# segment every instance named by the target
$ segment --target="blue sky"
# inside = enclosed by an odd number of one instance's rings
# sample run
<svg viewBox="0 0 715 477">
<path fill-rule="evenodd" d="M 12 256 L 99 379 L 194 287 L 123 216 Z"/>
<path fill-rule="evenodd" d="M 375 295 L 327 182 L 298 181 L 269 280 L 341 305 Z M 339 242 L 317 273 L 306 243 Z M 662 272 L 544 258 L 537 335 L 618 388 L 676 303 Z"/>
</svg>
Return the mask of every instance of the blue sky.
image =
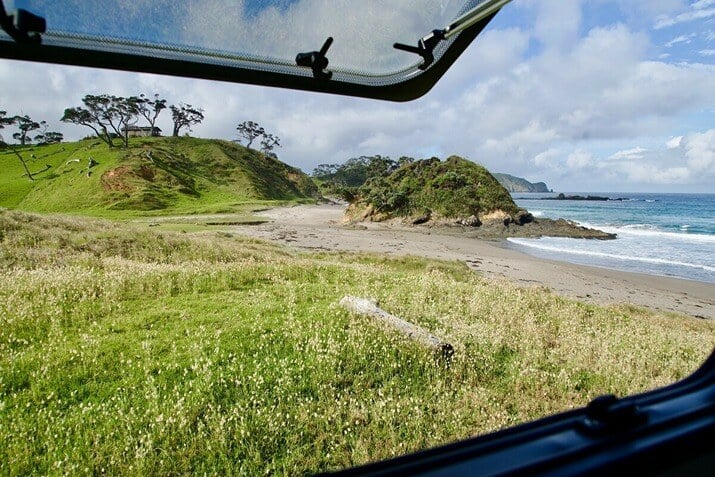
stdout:
<svg viewBox="0 0 715 477">
<path fill-rule="evenodd" d="M 253 119 L 283 139 L 279 158 L 308 172 L 319 163 L 333 163 L 364 154 L 424 157 L 457 154 L 483 164 L 495 172 L 505 172 L 546 183 L 559 191 L 682 191 L 715 192 L 715 16 L 715 0 L 514 0 L 503 10 L 432 91 L 417 101 L 400 104 L 207 81 L 7 61 L 0 62 L 0 109 L 44 119 L 71 139 L 87 135 L 90 130 L 58 122 L 64 108 L 78 104 L 84 94 L 108 93 L 122 95 L 159 93 L 175 104 L 180 101 L 204 107 L 207 119 L 192 132 L 203 137 L 234 139 L 236 124 Z M 349 2 L 354 15 L 335 15 L 326 10 L 320 24 L 349 32 L 351 21 L 362 21 L 360 9 L 384 2 Z M 298 0 L 272 14 L 292 16 L 283 21 L 294 21 L 328 0 Z M 167 114 L 158 121 L 164 130 L 171 130 Z M 394 2 L 404 9 L 411 2 Z M 215 9 L 222 1 L 212 0 Z"/>
</svg>

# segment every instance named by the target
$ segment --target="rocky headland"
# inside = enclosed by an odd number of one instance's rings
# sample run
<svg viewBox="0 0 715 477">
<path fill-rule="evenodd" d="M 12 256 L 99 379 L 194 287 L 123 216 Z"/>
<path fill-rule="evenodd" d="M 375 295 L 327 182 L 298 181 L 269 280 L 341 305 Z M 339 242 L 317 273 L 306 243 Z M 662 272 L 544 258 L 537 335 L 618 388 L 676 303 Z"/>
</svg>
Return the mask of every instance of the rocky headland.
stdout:
<svg viewBox="0 0 715 477">
<path fill-rule="evenodd" d="M 551 192 L 545 182 L 539 182 L 533 183 L 523 178 L 503 173 L 493 173 L 493 175 L 499 182 L 503 186 L 511 193 L 546 193 Z"/>
<path fill-rule="evenodd" d="M 343 223 L 354 226 L 368 222 L 378 222 L 386 225 L 429 228 L 438 227 L 447 233 L 452 232 L 464 234 L 477 238 L 496 239 L 511 237 L 538 237 L 547 236 L 585 238 L 605 240 L 614 239 L 617 235 L 583 227 L 564 219 L 537 219 L 526 210 L 517 206 L 506 189 L 484 167 L 457 156 L 452 156 L 444 161 L 434 158 L 417 161 L 396 170 L 388 175 L 369 180 L 359 189 L 345 212 Z"/>
</svg>

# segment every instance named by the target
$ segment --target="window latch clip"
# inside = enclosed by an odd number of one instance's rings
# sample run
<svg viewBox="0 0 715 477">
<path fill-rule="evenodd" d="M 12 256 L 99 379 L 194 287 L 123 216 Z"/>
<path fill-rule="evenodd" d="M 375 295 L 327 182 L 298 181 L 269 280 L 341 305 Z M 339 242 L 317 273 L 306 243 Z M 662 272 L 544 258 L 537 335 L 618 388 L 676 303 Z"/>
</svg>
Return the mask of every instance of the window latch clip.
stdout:
<svg viewBox="0 0 715 477">
<path fill-rule="evenodd" d="M 18 43 L 35 44 L 40 44 L 42 40 L 40 34 L 46 33 L 46 20 L 42 17 L 23 9 L 18 9 L 10 15 L 7 14 L 3 3 L 0 0 L 0 27 Z"/>
<path fill-rule="evenodd" d="M 326 54 L 333 42 L 333 37 L 328 37 L 320 50 L 311 52 L 299 53 L 296 57 L 296 65 L 312 68 L 314 78 L 319 79 L 331 79 L 333 73 L 325 70 L 329 63 L 329 61 Z"/>
</svg>

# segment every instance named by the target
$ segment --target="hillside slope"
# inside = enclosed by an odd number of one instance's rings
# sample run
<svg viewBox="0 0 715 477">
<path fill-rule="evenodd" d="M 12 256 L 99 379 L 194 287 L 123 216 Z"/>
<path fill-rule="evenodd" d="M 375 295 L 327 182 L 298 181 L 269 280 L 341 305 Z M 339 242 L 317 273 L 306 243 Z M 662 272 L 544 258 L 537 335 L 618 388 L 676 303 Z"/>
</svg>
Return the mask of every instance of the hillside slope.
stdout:
<svg viewBox="0 0 715 477">
<path fill-rule="evenodd" d="M 18 148 L 33 172 L 45 169 L 33 182 L 28 180 L 17 157 L 8 149 L 0 151 L 0 206 L 32 211 L 85 213 L 92 215 L 103 215 L 107 213 L 130 214 L 140 211 L 161 213 L 230 211 L 233 206 L 254 201 L 307 199 L 316 196 L 317 190 L 311 179 L 299 170 L 261 153 L 227 141 L 181 137 L 139 138 L 132 140 L 128 149 L 110 149 L 98 140 L 89 139 L 73 143 Z"/>
<path fill-rule="evenodd" d="M 510 192 L 516 192 L 539 193 L 548 192 L 550 191 L 547 185 L 543 182 L 532 183 L 525 179 L 508 174 L 500 173 L 493 173 L 493 176 Z"/>
</svg>

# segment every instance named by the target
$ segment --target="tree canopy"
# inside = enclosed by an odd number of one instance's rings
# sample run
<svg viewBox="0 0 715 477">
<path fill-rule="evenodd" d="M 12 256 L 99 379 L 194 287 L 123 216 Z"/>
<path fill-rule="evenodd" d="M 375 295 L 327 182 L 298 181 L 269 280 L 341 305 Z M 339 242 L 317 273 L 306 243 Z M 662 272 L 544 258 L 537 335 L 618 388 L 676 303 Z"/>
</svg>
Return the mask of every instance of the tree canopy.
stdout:
<svg viewBox="0 0 715 477">
<path fill-rule="evenodd" d="M 12 123 L 14 123 L 19 131 L 13 134 L 13 138 L 19 141 L 22 146 L 26 145 L 26 144 L 32 140 L 28 135 L 31 131 L 36 130 L 40 128 L 41 124 L 33 120 L 27 115 L 21 116 L 17 115 L 12 118 Z"/>
<path fill-rule="evenodd" d="M 237 126 L 236 129 L 240 138 L 246 139 L 246 146 L 249 150 L 254 140 L 262 136 L 266 133 L 264 128 L 257 123 L 253 121 L 244 121 Z"/>
<path fill-rule="evenodd" d="M 166 101 L 165 99 L 161 99 L 159 94 L 154 94 L 154 99 L 150 99 L 143 94 L 141 94 L 137 100 L 138 111 L 141 116 L 146 119 L 150 127 L 151 135 L 155 134 L 156 122 L 159 115 L 163 110 L 167 108 Z"/>
<path fill-rule="evenodd" d="M 113 137 L 120 137 L 124 147 L 128 147 L 128 133 L 129 127 L 138 121 L 139 109 L 139 98 L 135 96 L 127 98 L 105 94 L 100 95 L 86 95 L 81 99 L 85 107 L 80 106 L 66 109 L 60 121 L 86 126 L 92 129 L 98 137 L 110 147 L 114 147 Z"/>
<path fill-rule="evenodd" d="M 0 111 L 0 129 L 4 129 L 6 126 L 15 125 L 19 131 L 12 134 L 12 137 L 19 142 L 22 147 L 33 141 L 33 137 L 29 134 L 33 131 L 40 129 L 40 133 L 34 136 L 34 140 L 40 145 L 56 143 L 63 141 L 63 134 L 55 131 L 48 131 L 48 123 L 43 120 L 38 122 L 34 120 L 27 115 L 17 115 L 8 117 L 6 111 Z M 0 142 L 4 143 L 4 139 L 0 134 Z"/>
<path fill-rule="evenodd" d="M 399 165 L 398 161 L 394 161 L 388 156 L 375 155 L 373 156 L 362 156 L 349 159 L 344 164 L 320 164 L 312 171 L 312 176 L 325 182 L 331 183 L 337 186 L 348 187 L 359 187 L 365 183 L 370 177 L 386 175 L 397 169 Z"/>
<path fill-rule="evenodd" d="M 4 127 L 12 124 L 13 122 L 13 118 L 6 117 L 7 113 L 8 112 L 0 110 L 0 129 L 4 129 Z M 1 140 L 4 144 L 4 138 L 0 134 L 0 142 Z"/>
<path fill-rule="evenodd" d="M 35 141 L 37 141 L 38 145 L 43 145 L 59 143 L 64 139 L 64 135 L 62 133 L 53 131 L 48 131 L 48 125 L 46 121 L 41 121 L 40 125 L 42 129 L 34 138 Z"/>
<path fill-rule="evenodd" d="M 344 164 L 320 164 L 313 170 L 311 175 L 322 183 L 321 187 L 323 194 L 335 194 L 341 196 L 344 200 L 352 201 L 360 187 L 373 177 L 385 177 L 403 165 L 414 162 L 414 158 L 402 157 L 396 161 L 387 156 L 375 155 L 373 156 L 361 156 L 349 159 Z"/>
<path fill-rule="evenodd" d="M 261 151 L 268 155 L 273 154 L 273 150 L 277 147 L 280 147 L 280 138 L 272 134 L 264 134 L 264 135 L 261 141 Z"/>
<path fill-rule="evenodd" d="M 204 118 L 203 109 L 193 107 L 192 105 L 180 103 L 179 105 L 171 105 L 170 107 L 173 123 L 173 129 L 172 136 L 178 137 L 181 129 L 185 128 L 189 131 L 191 131 L 191 126 L 202 122 Z"/>
</svg>

